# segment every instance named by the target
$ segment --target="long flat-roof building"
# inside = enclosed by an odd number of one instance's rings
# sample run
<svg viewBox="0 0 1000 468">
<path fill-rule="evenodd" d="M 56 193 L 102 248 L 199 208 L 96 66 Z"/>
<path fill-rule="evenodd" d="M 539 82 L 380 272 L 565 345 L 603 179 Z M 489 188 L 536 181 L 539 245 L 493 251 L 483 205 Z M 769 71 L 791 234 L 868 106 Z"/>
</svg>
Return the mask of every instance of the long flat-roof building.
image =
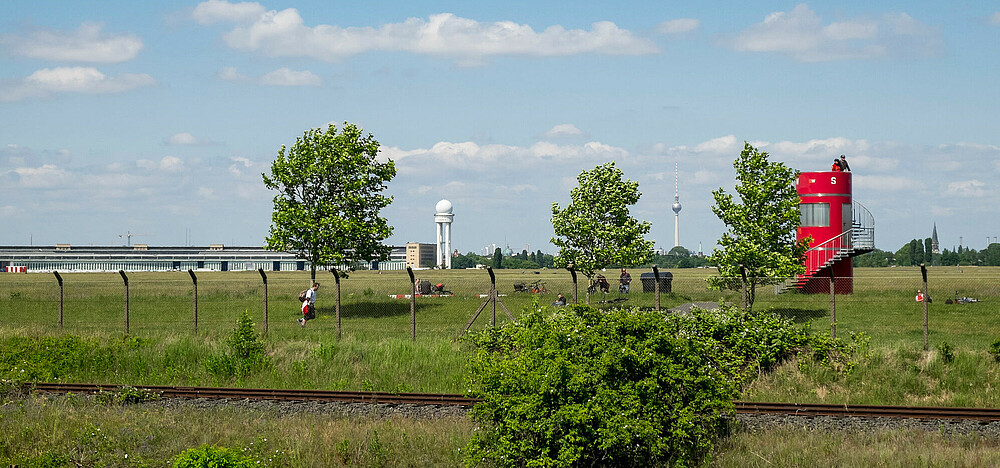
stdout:
<svg viewBox="0 0 1000 468">
<path fill-rule="evenodd" d="M 94 271 L 98 272 L 117 271 L 161 271 L 184 270 L 245 271 L 262 269 L 266 271 L 298 271 L 310 269 L 310 262 L 299 259 L 290 253 L 267 250 L 261 247 L 227 247 L 222 244 L 213 244 L 206 246 L 159 247 L 140 244 L 129 246 L 73 246 L 69 244 L 57 244 L 53 246 L 0 246 L 0 271 Z M 355 269 L 365 270 L 369 269 L 398 270 L 405 269 L 405 247 L 394 247 L 389 261 L 370 264 L 362 262 L 354 265 Z"/>
</svg>

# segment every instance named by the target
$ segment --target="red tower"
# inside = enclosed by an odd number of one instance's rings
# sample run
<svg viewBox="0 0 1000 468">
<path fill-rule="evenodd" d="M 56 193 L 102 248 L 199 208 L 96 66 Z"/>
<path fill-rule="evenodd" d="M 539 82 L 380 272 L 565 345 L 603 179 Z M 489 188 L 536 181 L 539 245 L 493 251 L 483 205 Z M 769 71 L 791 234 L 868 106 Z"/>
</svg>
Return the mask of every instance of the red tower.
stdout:
<svg viewBox="0 0 1000 468">
<path fill-rule="evenodd" d="M 797 239 L 811 238 L 805 261 L 806 272 L 798 277 L 795 286 L 799 291 L 807 293 L 830 293 L 830 272 L 834 277 L 835 292 L 839 294 L 851 294 L 853 290 L 853 266 L 850 258 L 874 250 L 874 220 L 869 212 L 859 203 L 852 200 L 852 172 L 802 172 L 798 179 L 797 188 L 800 198 L 800 226 L 797 232 Z"/>
</svg>

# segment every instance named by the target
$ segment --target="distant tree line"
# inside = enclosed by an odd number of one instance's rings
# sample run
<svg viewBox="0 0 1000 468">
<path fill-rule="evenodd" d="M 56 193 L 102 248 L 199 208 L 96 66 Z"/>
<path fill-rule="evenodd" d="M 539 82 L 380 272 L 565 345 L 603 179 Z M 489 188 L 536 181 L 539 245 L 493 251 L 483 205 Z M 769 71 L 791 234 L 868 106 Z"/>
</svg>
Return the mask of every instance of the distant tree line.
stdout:
<svg viewBox="0 0 1000 468">
<path fill-rule="evenodd" d="M 511 256 L 504 256 L 501 249 L 497 247 L 492 256 L 484 256 L 473 253 L 460 254 L 452 259 L 452 268 L 457 269 L 474 268 L 478 265 L 490 266 L 494 269 L 528 269 L 553 268 L 554 264 L 554 255 L 546 254 L 539 250 L 536 252 L 529 252 L 524 250 L 519 254 L 515 254 Z"/>
<path fill-rule="evenodd" d="M 877 249 L 869 253 L 854 258 L 854 266 L 861 267 L 915 266 L 920 264 L 946 266 L 970 265 L 989 266 L 1000 266 L 1000 243 L 992 243 L 985 249 L 977 251 L 968 247 L 961 246 L 954 250 L 945 249 L 938 253 L 933 253 L 931 237 L 921 240 L 913 239 L 894 252 Z"/>
<path fill-rule="evenodd" d="M 650 267 L 654 265 L 662 269 L 685 268 L 695 268 L 707 266 L 715 266 L 710 261 L 709 257 L 695 255 L 687 249 L 681 246 L 673 247 L 667 254 L 654 254 L 645 266 Z"/>
</svg>

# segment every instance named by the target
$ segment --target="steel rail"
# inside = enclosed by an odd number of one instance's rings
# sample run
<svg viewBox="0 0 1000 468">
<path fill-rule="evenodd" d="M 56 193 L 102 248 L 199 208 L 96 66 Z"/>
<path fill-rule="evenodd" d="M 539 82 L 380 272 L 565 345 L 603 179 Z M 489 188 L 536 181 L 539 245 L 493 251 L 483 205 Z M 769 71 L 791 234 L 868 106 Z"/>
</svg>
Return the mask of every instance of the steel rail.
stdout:
<svg viewBox="0 0 1000 468">
<path fill-rule="evenodd" d="M 822 416 L 845 417 L 880 417 L 926 419 L 956 419 L 990 421 L 1000 420 L 1000 409 L 994 408 L 932 407 L 920 407 L 869 405 L 848 405 L 752 402 L 734 402 L 738 414 L 770 414 L 791 415 L 811 417 Z"/>
<path fill-rule="evenodd" d="M 136 385 L 131 388 L 155 393 L 165 398 L 191 398 L 296 401 L 312 401 L 395 405 L 402 404 L 470 407 L 483 400 L 454 394 L 331 391 L 323 390 L 235 388 Z M 1000 421 L 1000 408 L 926 407 L 793 403 L 753 402 L 736 401 L 734 405 L 737 414 L 765 414 L 813 417 L 821 416 L 842 417 L 878 417 L 924 419 L 949 419 L 991 421 Z M 58 393 L 86 393 L 115 392 L 123 389 L 124 385 L 72 383 L 27 383 L 23 388 L 37 392 Z"/>
<path fill-rule="evenodd" d="M 167 398 L 249 399 L 254 400 L 306 401 L 377 404 L 401 404 L 455 406 L 473 406 L 478 400 L 454 394 L 364 392 L 314 390 L 199 387 L 143 385 L 130 386 L 138 390 L 151 392 Z M 123 385 L 93 384 L 35 383 L 24 386 L 38 392 L 61 393 L 87 393 L 114 392 L 121 389 Z"/>
</svg>

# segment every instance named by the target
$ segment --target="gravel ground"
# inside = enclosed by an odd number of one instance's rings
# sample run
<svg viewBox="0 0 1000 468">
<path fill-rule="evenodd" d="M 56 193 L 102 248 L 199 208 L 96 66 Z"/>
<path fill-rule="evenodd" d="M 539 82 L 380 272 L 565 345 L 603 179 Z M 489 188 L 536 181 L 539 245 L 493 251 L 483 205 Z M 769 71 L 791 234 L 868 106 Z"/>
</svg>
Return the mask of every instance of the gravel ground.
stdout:
<svg viewBox="0 0 1000 468">
<path fill-rule="evenodd" d="M 976 433 L 992 437 L 1000 437 L 1000 421 L 946 420 L 928 420 L 893 418 L 876 418 L 850 417 L 840 418 L 825 416 L 809 417 L 801 416 L 737 414 L 736 419 L 740 430 L 752 431 L 784 426 L 788 426 L 815 431 L 844 431 L 865 432 L 921 429 L 946 434 L 967 434 Z"/>
<path fill-rule="evenodd" d="M 421 419 L 466 418 L 469 408 L 449 405 L 417 405 L 401 404 L 397 405 L 308 401 L 310 402 L 297 402 L 274 400 L 254 400 L 165 398 L 139 404 L 171 409 L 176 408 L 239 408 L 256 411 L 268 411 L 283 414 L 316 414 L 381 418 L 388 417 L 405 417 Z M 735 416 L 738 425 L 736 430 L 753 431 L 785 426 L 817 431 L 846 431 L 865 432 L 921 429 L 946 434 L 967 434 L 976 433 L 986 436 L 1000 438 L 1000 421 L 946 420 L 928 420 L 893 418 L 874 418 L 852 417 L 840 418 L 825 416 L 810 417 L 800 416 L 739 414 Z"/>
<path fill-rule="evenodd" d="M 272 411 L 281 414 L 320 414 L 344 416 L 385 417 L 400 416 L 421 419 L 456 418 L 466 417 L 468 409 L 460 406 L 444 405 L 419 405 L 401 404 L 397 405 L 381 404 L 349 403 L 309 401 L 298 402 L 271 400 L 253 400 L 165 398 L 160 400 L 151 401 L 142 404 L 168 408 L 194 407 L 199 408 L 219 408 L 224 407 L 263 411 Z"/>
</svg>

